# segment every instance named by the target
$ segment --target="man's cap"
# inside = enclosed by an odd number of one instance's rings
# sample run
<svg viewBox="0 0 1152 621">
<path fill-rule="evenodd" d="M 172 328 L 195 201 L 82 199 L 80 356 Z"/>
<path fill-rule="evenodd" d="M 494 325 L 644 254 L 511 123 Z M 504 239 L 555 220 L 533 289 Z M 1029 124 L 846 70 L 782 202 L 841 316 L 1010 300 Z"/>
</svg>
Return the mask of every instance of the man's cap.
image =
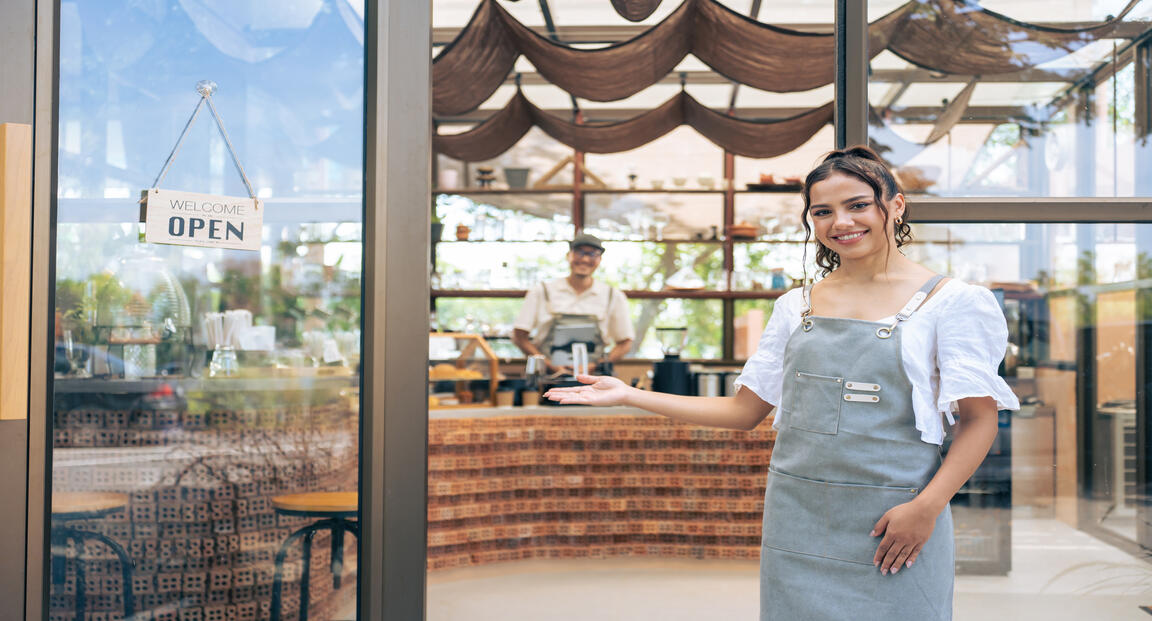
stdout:
<svg viewBox="0 0 1152 621">
<path fill-rule="evenodd" d="M 576 236 L 570 243 L 570 249 L 574 249 L 580 246 L 588 246 L 596 248 L 603 252 L 604 248 L 600 239 L 590 234 L 583 233 Z"/>
</svg>

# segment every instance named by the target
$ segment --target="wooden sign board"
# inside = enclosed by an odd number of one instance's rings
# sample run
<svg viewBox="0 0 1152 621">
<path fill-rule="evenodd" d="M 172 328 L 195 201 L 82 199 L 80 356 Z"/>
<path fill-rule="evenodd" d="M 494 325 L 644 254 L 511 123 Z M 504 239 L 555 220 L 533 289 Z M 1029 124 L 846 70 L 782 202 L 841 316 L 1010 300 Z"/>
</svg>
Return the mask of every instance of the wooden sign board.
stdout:
<svg viewBox="0 0 1152 621">
<path fill-rule="evenodd" d="M 263 213 L 258 199 L 223 196 L 151 188 L 146 195 L 145 241 L 152 243 L 246 250 L 259 250 L 261 246 Z"/>
</svg>

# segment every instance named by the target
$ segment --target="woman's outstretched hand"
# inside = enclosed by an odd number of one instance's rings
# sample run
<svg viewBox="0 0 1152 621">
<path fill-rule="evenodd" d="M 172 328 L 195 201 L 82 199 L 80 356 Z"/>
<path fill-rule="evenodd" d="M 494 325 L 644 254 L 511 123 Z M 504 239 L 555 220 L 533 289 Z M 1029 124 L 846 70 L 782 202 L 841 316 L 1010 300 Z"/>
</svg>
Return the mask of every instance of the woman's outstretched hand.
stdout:
<svg viewBox="0 0 1152 621">
<path fill-rule="evenodd" d="M 598 406 L 612 406 L 624 404 L 627 393 L 633 389 L 619 379 L 609 376 L 578 375 L 576 379 L 586 385 L 570 387 L 553 388 L 544 393 L 544 397 L 563 404 L 578 404 Z"/>
</svg>

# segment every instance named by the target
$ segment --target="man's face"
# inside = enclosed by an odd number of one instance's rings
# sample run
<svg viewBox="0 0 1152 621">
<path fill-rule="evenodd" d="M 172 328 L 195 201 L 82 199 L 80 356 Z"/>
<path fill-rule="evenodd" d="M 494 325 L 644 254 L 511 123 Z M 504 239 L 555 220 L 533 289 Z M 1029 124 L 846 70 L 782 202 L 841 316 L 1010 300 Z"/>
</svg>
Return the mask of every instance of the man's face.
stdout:
<svg viewBox="0 0 1152 621">
<path fill-rule="evenodd" d="M 591 276 L 598 266 L 600 262 L 603 251 L 597 248 L 591 246 L 581 245 L 574 248 L 567 254 L 570 265 L 571 272 L 575 275 L 580 276 Z"/>
</svg>

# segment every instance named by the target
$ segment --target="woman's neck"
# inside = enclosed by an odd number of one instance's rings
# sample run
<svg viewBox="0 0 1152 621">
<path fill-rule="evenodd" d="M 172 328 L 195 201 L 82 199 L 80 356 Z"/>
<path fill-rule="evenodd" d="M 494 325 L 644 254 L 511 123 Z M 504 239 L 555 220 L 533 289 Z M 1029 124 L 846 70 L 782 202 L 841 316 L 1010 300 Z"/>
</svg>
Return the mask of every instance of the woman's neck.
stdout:
<svg viewBox="0 0 1152 621">
<path fill-rule="evenodd" d="M 841 257 L 841 264 L 833 273 L 836 279 L 862 283 L 884 281 L 900 276 L 914 273 L 924 269 L 894 248 L 886 255 L 878 253 L 874 255 L 853 260 L 845 260 Z"/>
</svg>

